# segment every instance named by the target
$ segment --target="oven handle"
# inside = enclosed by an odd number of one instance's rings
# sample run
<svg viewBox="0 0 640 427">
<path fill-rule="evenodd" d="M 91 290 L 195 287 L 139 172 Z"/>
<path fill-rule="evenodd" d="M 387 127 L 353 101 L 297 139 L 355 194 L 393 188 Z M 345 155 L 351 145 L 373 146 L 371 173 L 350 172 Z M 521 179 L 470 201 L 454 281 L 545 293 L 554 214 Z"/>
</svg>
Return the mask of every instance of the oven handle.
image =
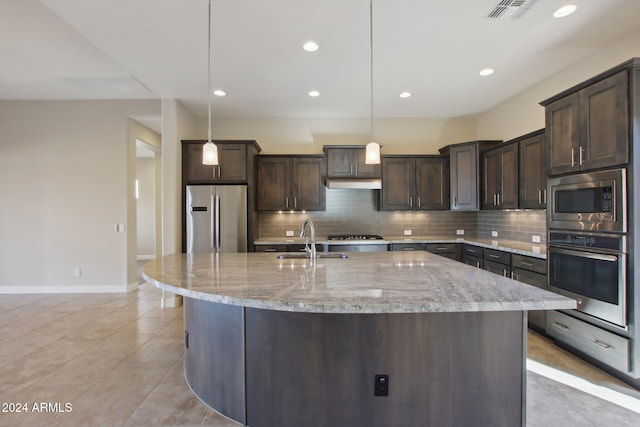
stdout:
<svg viewBox="0 0 640 427">
<path fill-rule="evenodd" d="M 566 249 L 562 249 L 554 247 L 550 247 L 549 251 L 558 253 L 562 254 L 571 255 L 579 257 L 592 259 L 611 262 L 617 262 L 620 256 L 595 253 L 591 252 L 570 250 Z"/>
</svg>

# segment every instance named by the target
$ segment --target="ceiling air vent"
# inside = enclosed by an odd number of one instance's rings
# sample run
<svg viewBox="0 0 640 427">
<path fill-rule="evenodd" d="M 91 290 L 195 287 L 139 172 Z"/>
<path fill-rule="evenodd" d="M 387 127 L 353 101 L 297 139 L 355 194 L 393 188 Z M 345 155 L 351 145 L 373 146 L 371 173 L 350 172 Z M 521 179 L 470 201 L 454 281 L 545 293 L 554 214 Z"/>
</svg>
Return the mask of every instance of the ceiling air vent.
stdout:
<svg viewBox="0 0 640 427">
<path fill-rule="evenodd" d="M 499 19 L 503 20 L 510 19 L 519 19 L 535 4 L 537 0 L 499 0 L 486 16 L 491 19 Z"/>
</svg>

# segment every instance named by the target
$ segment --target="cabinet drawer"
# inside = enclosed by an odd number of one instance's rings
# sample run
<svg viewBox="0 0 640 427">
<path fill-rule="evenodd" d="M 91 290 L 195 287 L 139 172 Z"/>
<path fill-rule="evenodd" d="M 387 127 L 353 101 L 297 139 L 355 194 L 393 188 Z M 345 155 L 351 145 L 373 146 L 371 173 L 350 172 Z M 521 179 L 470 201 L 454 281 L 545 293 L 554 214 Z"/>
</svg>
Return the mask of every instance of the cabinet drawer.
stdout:
<svg viewBox="0 0 640 427">
<path fill-rule="evenodd" d="M 463 251 L 465 255 L 469 255 L 482 258 L 483 256 L 483 249 L 480 247 L 468 245 L 464 245 L 464 247 Z"/>
<path fill-rule="evenodd" d="M 484 262 L 484 269 L 493 273 L 498 274 L 505 277 L 510 277 L 510 266 L 505 264 L 500 263 L 485 259 Z"/>
<path fill-rule="evenodd" d="M 484 248 L 484 259 L 487 260 L 503 264 L 510 266 L 511 264 L 511 255 L 510 253 L 492 249 Z"/>
<path fill-rule="evenodd" d="M 454 243 L 426 243 L 426 250 L 429 252 L 439 254 L 457 254 L 458 250 L 458 244 Z"/>
<path fill-rule="evenodd" d="M 547 278 L 546 274 L 542 274 L 518 268 L 513 268 L 513 279 L 535 286 L 543 289 L 547 289 Z"/>
<path fill-rule="evenodd" d="M 533 271 L 542 274 L 547 274 L 547 261 L 544 259 L 530 257 L 517 254 L 512 254 L 512 267 L 525 270 Z"/>
<path fill-rule="evenodd" d="M 394 243 L 392 244 L 391 245 L 391 251 L 424 251 L 425 249 L 425 244 L 423 243 Z"/>
<path fill-rule="evenodd" d="M 557 311 L 549 311 L 547 315 L 546 330 L 548 335 L 563 342 L 580 351 L 620 371 L 625 372 L 629 372 L 629 340 Z"/>
<path fill-rule="evenodd" d="M 283 244 L 276 244 L 274 245 L 255 245 L 255 252 L 287 252 L 288 250 L 287 245 Z"/>
</svg>

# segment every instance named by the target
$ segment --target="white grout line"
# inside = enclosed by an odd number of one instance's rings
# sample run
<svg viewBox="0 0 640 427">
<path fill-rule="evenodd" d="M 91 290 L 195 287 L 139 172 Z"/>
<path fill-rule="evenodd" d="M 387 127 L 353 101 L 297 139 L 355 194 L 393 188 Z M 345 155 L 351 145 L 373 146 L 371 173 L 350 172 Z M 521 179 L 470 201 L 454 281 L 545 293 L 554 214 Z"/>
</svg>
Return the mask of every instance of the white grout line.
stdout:
<svg viewBox="0 0 640 427">
<path fill-rule="evenodd" d="M 634 412 L 640 413 L 640 400 L 605 387 L 594 384 L 584 379 L 560 370 L 553 368 L 527 358 L 527 370 L 566 385 L 617 405 Z"/>
</svg>

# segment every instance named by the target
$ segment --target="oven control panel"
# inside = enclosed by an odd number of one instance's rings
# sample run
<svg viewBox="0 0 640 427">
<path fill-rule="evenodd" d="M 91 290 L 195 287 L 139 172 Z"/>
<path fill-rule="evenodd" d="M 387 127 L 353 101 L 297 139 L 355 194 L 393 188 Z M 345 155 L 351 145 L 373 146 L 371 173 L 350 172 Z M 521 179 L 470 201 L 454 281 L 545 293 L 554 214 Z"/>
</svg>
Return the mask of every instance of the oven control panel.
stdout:
<svg viewBox="0 0 640 427">
<path fill-rule="evenodd" d="M 590 234 L 586 233 L 550 232 L 548 244 L 551 245 L 558 245 L 591 248 L 612 250 L 618 252 L 623 251 L 624 245 L 624 239 L 622 236 Z"/>
</svg>

